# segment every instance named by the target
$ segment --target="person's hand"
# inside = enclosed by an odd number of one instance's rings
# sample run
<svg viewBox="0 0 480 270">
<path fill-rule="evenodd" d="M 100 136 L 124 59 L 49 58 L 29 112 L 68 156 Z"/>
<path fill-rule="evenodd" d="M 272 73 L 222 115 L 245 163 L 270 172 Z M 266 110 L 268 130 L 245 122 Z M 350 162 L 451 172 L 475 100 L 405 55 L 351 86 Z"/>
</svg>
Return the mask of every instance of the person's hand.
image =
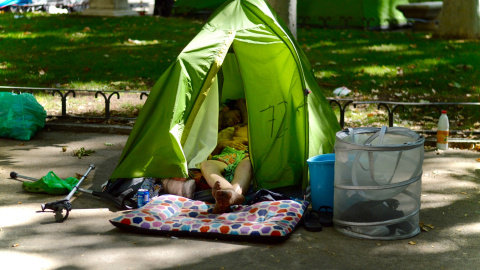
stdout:
<svg viewBox="0 0 480 270">
<path fill-rule="evenodd" d="M 248 145 L 248 138 L 246 137 L 233 137 L 233 141 L 238 142 L 244 145 Z"/>
</svg>

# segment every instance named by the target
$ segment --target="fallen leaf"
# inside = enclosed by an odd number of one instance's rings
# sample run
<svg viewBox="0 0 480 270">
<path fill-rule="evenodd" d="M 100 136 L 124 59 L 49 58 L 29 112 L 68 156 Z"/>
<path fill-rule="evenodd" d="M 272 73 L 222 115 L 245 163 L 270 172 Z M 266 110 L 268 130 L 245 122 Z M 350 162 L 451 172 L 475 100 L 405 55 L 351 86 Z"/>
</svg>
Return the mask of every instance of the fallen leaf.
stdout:
<svg viewBox="0 0 480 270">
<path fill-rule="evenodd" d="M 76 177 L 75 175 L 75 178 L 80 179 L 84 176 L 83 175 L 78 173 L 75 173 Z M 84 178 L 87 179 L 88 179 L 88 175 L 87 177 Z"/>
<path fill-rule="evenodd" d="M 455 82 L 452 82 L 448 84 L 451 88 L 452 87 L 459 89 L 457 88 L 461 88 L 461 85 L 459 83 Z"/>
<path fill-rule="evenodd" d="M 79 159 L 83 157 L 84 156 L 89 156 L 94 153 L 96 152 L 92 150 L 87 150 L 83 147 L 81 148 L 73 151 L 74 156 L 77 156 Z"/>
<path fill-rule="evenodd" d="M 461 65 L 457 65 L 456 68 L 459 69 L 463 69 L 465 71 L 473 69 L 473 66 L 471 65 L 459 64 Z"/>
<path fill-rule="evenodd" d="M 397 75 L 400 76 L 404 76 L 404 72 L 403 68 L 397 67 Z"/>
<path fill-rule="evenodd" d="M 67 147 L 62 147 L 62 152 L 66 152 L 67 151 Z"/>
<path fill-rule="evenodd" d="M 416 245 L 417 243 L 418 242 L 410 241 L 407 243 L 410 245 Z"/>
</svg>

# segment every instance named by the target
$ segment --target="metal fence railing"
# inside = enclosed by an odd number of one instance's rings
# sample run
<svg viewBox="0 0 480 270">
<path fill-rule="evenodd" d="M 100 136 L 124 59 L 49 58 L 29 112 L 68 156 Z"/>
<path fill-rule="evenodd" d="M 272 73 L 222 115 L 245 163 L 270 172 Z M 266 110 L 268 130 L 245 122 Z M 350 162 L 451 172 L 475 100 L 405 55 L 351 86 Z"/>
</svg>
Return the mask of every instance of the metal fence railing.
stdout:
<svg viewBox="0 0 480 270">
<path fill-rule="evenodd" d="M 451 111 L 450 115 L 454 116 L 458 115 L 461 110 L 466 106 L 478 106 L 480 109 L 480 103 L 470 102 L 438 102 L 434 103 L 412 102 L 405 102 L 383 101 L 356 101 L 352 99 L 344 99 L 326 98 L 334 108 L 337 107 L 339 108 L 340 112 L 339 122 L 342 128 L 345 126 L 345 114 L 348 110 L 350 106 L 356 107 L 363 104 L 367 105 L 372 104 L 376 104 L 378 109 L 384 108 L 387 112 L 388 118 L 388 126 L 390 127 L 394 126 L 395 113 L 397 113 L 400 108 L 404 111 L 406 107 L 433 108 L 440 115 L 442 110 L 447 109 Z M 456 126 L 456 117 L 451 117 L 449 120 Z M 470 132 L 474 133 L 480 133 L 480 131 L 476 130 Z M 431 131 L 428 130 L 423 130 L 427 133 Z M 453 130 L 453 132 L 458 132 L 457 130 Z"/>
<path fill-rule="evenodd" d="M 50 88 L 22 87 L 0 86 L 0 91 L 7 92 L 5 91 L 19 93 L 26 92 L 30 93 L 41 92 L 49 93 L 53 96 L 59 96 L 61 101 L 61 115 L 48 115 L 48 117 L 67 118 L 86 118 L 90 119 L 95 118 L 107 120 L 111 119 L 118 120 L 134 120 L 137 118 L 116 117 L 112 117 L 111 112 L 111 101 L 114 96 L 118 99 L 127 94 L 136 94 L 140 100 L 149 95 L 149 91 L 131 91 L 109 90 L 84 90 L 70 89 Z M 431 108 L 438 112 L 438 116 L 444 108 L 452 112 L 450 115 L 455 116 L 466 107 L 476 106 L 480 109 L 480 103 L 460 102 L 443 102 L 431 103 L 409 102 L 379 101 L 356 101 L 352 99 L 327 98 L 332 108 L 339 110 L 339 122 L 342 128 L 345 128 L 346 114 L 352 107 L 355 108 L 361 105 L 377 105 L 377 109 L 384 108 L 387 113 L 388 126 L 392 127 L 395 123 L 395 116 L 400 110 L 404 111 L 408 107 L 414 107 L 426 109 Z M 77 93 L 80 93 L 94 96 L 96 98 L 103 98 L 104 102 L 104 112 L 103 117 L 81 116 L 71 116 L 67 110 L 68 97 L 76 97 Z M 480 130 L 468 131 L 473 134 L 480 134 Z M 437 132 L 434 130 L 421 130 L 426 133 Z M 451 117 L 450 120 L 455 127 L 455 117 Z M 458 131 L 453 130 L 450 132 L 454 133 Z"/>
<path fill-rule="evenodd" d="M 0 86 L 0 91 L 9 91 L 19 94 L 23 92 L 30 93 L 40 92 L 51 93 L 52 96 L 60 96 L 61 100 L 61 115 L 47 115 L 47 117 L 51 117 L 68 118 L 70 117 L 82 119 L 83 118 L 98 118 L 107 120 L 111 119 L 120 120 L 124 119 L 129 120 L 133 118 L 117 117 L 111 117 L 111 100 L 115 95 L 119 100 L 123 94 L 138 94 L 140 101 L 144 97 L 148 97 L 149 93 L 148 91 L 131 91 L 109 90 L 84 90 L 70 89 L 48 88 L 26 87 L 18 87 Z M 83 93 L 92 95 L 96 98 L 103 97 L 104 101 L 104 117 L 92 117 L 74 116 L 70 115 L 67 111 L 67 101 L 69 96 L 75 98 L 78 93 Z"/>
</svg>

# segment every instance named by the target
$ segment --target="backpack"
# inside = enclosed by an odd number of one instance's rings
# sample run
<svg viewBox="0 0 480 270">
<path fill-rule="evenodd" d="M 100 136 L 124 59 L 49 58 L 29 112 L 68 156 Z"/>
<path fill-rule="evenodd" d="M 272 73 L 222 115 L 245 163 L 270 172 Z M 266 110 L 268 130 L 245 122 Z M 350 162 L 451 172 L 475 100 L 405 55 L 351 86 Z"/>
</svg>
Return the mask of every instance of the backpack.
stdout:
<svg viewBox="0 0 480 270">
<path fill-rule="evenodd" d="M 113 183 L 110 179 L 104 188 L 102 192 L 94 192 L 94 195 L 104 198 L 112 202 L 119 208 L 123 210 L 129 210 L 137 208 L 137 203 L 134 197 L 137 193 L 145 179 L 146 178 L 122 178 L 116 179 Z"/>
</svg>

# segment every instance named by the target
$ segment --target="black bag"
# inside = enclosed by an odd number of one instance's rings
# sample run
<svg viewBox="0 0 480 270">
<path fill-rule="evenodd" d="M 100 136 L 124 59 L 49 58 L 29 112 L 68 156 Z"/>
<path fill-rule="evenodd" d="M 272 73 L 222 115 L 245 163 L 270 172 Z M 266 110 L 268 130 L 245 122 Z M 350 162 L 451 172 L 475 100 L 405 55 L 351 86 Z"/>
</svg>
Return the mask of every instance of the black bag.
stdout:
<svg viewBox="0 0 480 270">
<path fill-rule="evenodd" d="M 145 178 L 121 178 L 114 180 L 116 181 L 109 180 L 106 186 L 102 192 L 98 192 L 98 194 L 95 194 L 112 202 L 119 208 L 123 210 L 129 210 L 137 208 L 137 202 L 133 200 L 134 195 L 138 192 Z"/>
<path fill-rule="evenodd" d="M 288 200 L 292 199 L 291 198 L 279 192 L 275 192 L 270 190 L 265 189 L 261 189 L 254 193 L 252 204 L 254 203 L 266 201 Z"/>
</svg>

